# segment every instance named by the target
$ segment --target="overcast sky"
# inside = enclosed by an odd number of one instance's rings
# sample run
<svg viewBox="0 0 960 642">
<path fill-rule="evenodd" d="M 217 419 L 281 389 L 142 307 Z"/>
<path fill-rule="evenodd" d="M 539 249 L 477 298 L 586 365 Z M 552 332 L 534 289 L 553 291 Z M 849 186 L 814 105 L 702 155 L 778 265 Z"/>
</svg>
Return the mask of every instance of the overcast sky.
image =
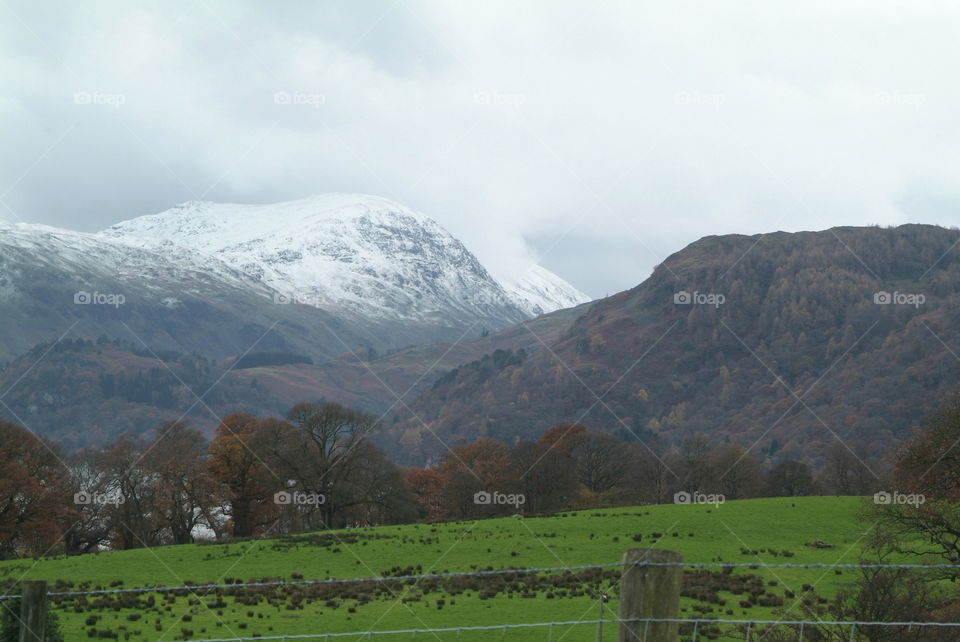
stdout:
<svg viewBox="0 0 960 642">
<path fill-rule="evenodd" d="M 703 235 L 825 228 L 840 224 L 960 223 L 960 85 L 960 15 L 946 4 L 922 2 L 676 2 L 387 2 L 119 2 L 49 3 L 0 1 L 0 218 L 57 225 L 87 231 L 193 199 L 265 203 L 333 191 L 372 193 L 395 199 L 440 221 L 501 277 L 536 259 L 593 297 L 637 285 L 666 256 Z"/>
</svg>

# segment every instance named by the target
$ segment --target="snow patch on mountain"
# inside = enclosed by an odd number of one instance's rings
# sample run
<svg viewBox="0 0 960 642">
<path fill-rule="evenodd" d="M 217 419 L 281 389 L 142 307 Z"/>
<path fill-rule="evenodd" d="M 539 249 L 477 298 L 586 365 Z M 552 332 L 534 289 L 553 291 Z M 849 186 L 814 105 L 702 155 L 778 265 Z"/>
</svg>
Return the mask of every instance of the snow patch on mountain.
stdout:
<svg viewBox="0 0 960 642">
<path fill-rule="evenodd" d="M 391 200 L 373 196 L 350 194 L 326 194 L 278 204 L 252 205 L 191 201 L 155 215 L 144 216 L 120 223 L 100 233 L 102 237 L 175 256 L 196 253 L 216 259 L 284 294 L 284 298 L 335 311 L 347 311 L 368 317 L 401 321 L 419 321 L 451 326 L 478 323 L 504 325 L 585 299 L 581 293 L 539 266 L 507 290 L 497 282 L 463 244 L 432 219 Z"/>
<path fill-rule="evenodd" d="M 94 287 L 97 279 L 118 280 L 136 290 L 138 295 L 146 297 L 164 295 L 170 292 L 208 293 L 213 288 L 226 288 L 235 290 L 252 291 L 266 295 L 270 292 L 265 285 L 233 269 L 215 258 L 187 252 L 175 258 L 148 248 L 141 248 L 96 234 L 89 234 L 40 224 L 0 222 L 0 267 L 8 260 L 11 266 L 24 265 L 54 268 L 91 280 L 90 286 Z"/>
<path fill-rule="evenodd" d="M 592 300 L 588 296 L 552 272 L 537 264 L 533 264 L 513 278 L 500 278 L 501 284 L 516 303 L 530 316 L 538 316 L 558 309 L 574 307 Z"/>
</svg>

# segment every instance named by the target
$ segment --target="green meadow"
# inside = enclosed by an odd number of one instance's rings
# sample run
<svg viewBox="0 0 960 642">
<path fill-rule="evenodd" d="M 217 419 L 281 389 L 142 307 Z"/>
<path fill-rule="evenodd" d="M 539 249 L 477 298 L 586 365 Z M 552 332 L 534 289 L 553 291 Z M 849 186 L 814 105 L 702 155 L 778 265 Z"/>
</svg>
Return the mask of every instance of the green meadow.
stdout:
<svg viewBox="0 0 960 642">
<path fill-rule="evenodd" d="M 720 505 L 666 505 L 587 510 L 544 517 L 513 517 L 464 522 L 377 527 L 228 543 L 209 543 L 0 563 L 0 581 L 9 584 L 21 579 L 46 579 L 53 591 L 221 583 L 237 586 L 250 581 L 341 578 L 443 573 L 512 568 L 547 568 L 618 563 L 627 548 L 652 547 L 680 552 L 686 562 L 783 563 L 856 563 L 869 524 L 861 519 L 864 498 L 804 497 L 733 501 Z M 617 617 L 618 568 L 562 573 L 492 576 L 419 581 L 396 580 L 384 585 L 354 583 L 255 589 L 199 590 L 177 594 L 154 593 L 53 599 L 66 639 L 172 640 L 274 636 L 594 620 L 601 612 L 597 594 L 607 593 L 604 617 Z M 681 617 L 736 619 L 800 618 L 800 599 L 823 605 L 856 576 L 856 572 L 830 569 L 739 568 L 731 573 L 687 571 Z M 536 629 L 461 633 L 461 640 L 596 640 L 595 624 Z M 373 636 L 382 642 L 413 639 L 456 640 L 458 633 Z M 615 625 L 607 624 L 604 639 L 616 639 Z"/>
</svg>

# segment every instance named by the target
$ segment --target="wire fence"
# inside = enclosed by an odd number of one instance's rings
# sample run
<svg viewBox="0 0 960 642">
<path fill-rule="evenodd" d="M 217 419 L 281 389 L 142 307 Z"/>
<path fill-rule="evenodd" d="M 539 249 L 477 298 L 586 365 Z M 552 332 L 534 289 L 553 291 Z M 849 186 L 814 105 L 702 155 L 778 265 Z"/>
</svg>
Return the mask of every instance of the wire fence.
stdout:
<svg viewBox="0 0 960 642">
<path fill-rule="evenodd" d="M 686 631 L 681 630 L 681 636 L 694 642 L 715 638 L 724 631 L 710 630 L 708 626 L 727 625 L 731 629 L 727 633 L 736 633 L 748 642 L 777 631 L 793 633 L 792 641 L 804 642 L 806 636 L 821 635 L 807 638 L 811 641 L 823 639 L 822 633 L 826 628 L 842 635 L 849 630 L 851 640 L 860 632 L 873 628 L 896 629 L 931 628 L 960 630 L 960 623 L 936 622 L 879 622 L 857 621 L 791 620 L 766 620 L 687 618 L 610 618 L 601 619 L 454 627 L 280 635 L 270 636 L 191 639 L 187 642 L 251 642 L 255 640 L 330 640 L 348 638 L 359 640 L 381 639 L 385 637 L 402 637 L 409 640 L 433 638 L 461 640 L 464 633 L 500 633 L 499 639 L 506 640 L 510 632 L 541 630 L 546 642 L 552 642 L 566 636 L 572 627 L 596 627 L 626 623 L 652 624 L 657 623 L 673 623 L 684 626 Z M 515 640 L 530 641 L 529 635 Z M 645 642 L 647 638 L 645 634 L 636 642 Z"/>
<path fill-rule="evenodd" d="M 553 641 L 602 640 L 603 627 L 607 626 L 610 633 L 623 624 L 643 625 L 643 637 L 637 637 L 638 642 L 646 639 L 646 628 L 675 624 L 680 640 L 766 640 L 770 642 L 819 642 L 825 640 L 859 640 L 872 631 L 885 631 L 900 639 L 917 630 L 936 632 L 939 640 L 960 640 L 960 622 L 908 621 L 831 621 L 816 619 L 775 620 L 698 617 L 671 618 L 641 617 L 624 618 L 622 610 L 619 618 L 521 623 L 510 623 L 452 627 L 265 635 L 259 634 L 251 637 L 195 638 L 189 642 L 251 642 L 255 640 L 331 640 L 349 638 L 357 640 L 428 639 L 444 642 L 464 639 L 478 642 L 492 640 Z M 95 596 L 158 593 L 168 593 L 201 596 L 216 592 L 238 595 L 250 590 L 302 586 L 333 585 L 407 585 L 456 579 L 501 576 L 533 576 L 619 569 L 626 574 L 630 567 L 620 561 L 602 564 L 566 566 L 509 568 L 451 572 L 320 579 L 286 579 L 225 583 L 192 584 L 80 590 L 52 591 L 46 594 L 56 604 L 68 599 Z M 737 569 L 836 569 L 859 570 L 867 569 L 960 571 L 960 564 L 878 563 L 705 562 L 639 560 L 630 564 L 635 567 L 661 567 L 699 570 L 720 569 L 727 573 Z M 0 595 L 0 601 L 21 598 L 19 594 Z M 596 636 L 589 633 L 584 637 L 582 627 L 596 628 Z M 573 629 L 580 629 L 579 634 L 569 635 Z M 609 574 L 605 573 L 598 579 L 609 579 Z"/>
<path fill-rule="evenodd" d="M 357 577 L 349 578 L 300 579 L 198 584 L 186 584 L 175 586 L 152 586 L 48 592 L 49 597 L 71 597 L 99 595 L 174 592 L 189 593 L 199 591 L 232 590 L 247 588 L 261 588 L 339 584 L 388 583 L 438 580 L 471 577 L 557 573 L 616 568 L 623 568 L 621 561 L 603 564 L 549 567 L 528 567 L 455 572 Z M 857 563 L 773 563 L 751 562 L 665 562 L 637 561 L 635 566 L 666 567 L 675 567 L 697 569 L 824 569 L 851 570 L 876 569 L 911 570 L 952 570 L 960 572 L 960 564 L 933 564 L 911 563 L 889 564 Z M 19 594 L 0 595 L 0 601 L 20 598 Z"/>
</svg>

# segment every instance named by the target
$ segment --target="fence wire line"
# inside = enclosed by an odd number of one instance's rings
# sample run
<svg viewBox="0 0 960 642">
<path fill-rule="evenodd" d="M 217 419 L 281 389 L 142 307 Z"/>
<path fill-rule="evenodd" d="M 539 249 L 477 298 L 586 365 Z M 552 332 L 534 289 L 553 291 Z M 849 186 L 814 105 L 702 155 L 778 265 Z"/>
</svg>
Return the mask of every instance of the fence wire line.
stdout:
<svg viewBox="0 0 960 642">
<path fill-rule="evenodd" d="M 703 568 L 753 568 L 822 569 L 949 569 L 960 570 L 960 564 L 926 564 L 912 563 L 890 564 L 868 563 L 772 563 L 750 562 L 731 563 L 727 562 L 704 563 L 686 562 L 656 562 L 636 561 L 636 566 Z"/>
<path fill-rule="evenodd" d="M 621 562 L 607 564 L 541 568 L 501 569 L 497 570 L 410 575 L 360 577 L 350 578 L 329 578 L 317 580 L 280 580 L 261 582 L 240 582 L 232 584 L 215 584 L 145 587 L 118 589 L 101 589 L 81 591 L 48 592 L 48 597 L 65 597 L 112 594 L 166 592 L 189 592 L 208 589 L 236 589 L 307 585 L 343 584 L 352 583 L 379 583 L 416 580 L 445 579 L 460 577 L 476 577 L 512 574 L 528 574 L 558 572 L 573 572 L 585 570 L 622 567 Z M 0 600 L 20 598 L 20 595 L 2 595 Z"/>
<path fill-rule="evenodd" d="M 476 577 L 517 574 L 557 573 L 599 569 L 622 568 L 624 564 L 618 562 L 605 564 L 556 567 L 508 569 L 412 575 L 382 576 L 345 578 L 330 578 L 315 580 L 279 580 L 259 582 L 241 582 L 230 584 L 209 584 L 143 587 L 73 591 L 48 592 L 48 597 L 74 597 L 96 595 L 167 592 L 191 592 L 201 590 L 257 588 L 374 582 L 378 583 L 417 580 L 446 579 L 460 577 Z M 848 563 L 843 564 L 813 563 L 714 562 L 708 563 L 684 562 L 658 562 L 636 561 L 635 566 L 668 567 L 677 567 L 699 569 L 716 568 L 723 569 L 746 568 L 755 570 L 764 568 L 779 569 L 849 569 L 948 570 L 960 570 L 960 564 L 892 564 Z M 0 595 L 0 601 L 20 598 L 17 594 Z"/>
<path fill-rule="evenodd" d="M 605 619 L 471 626 L 455 627 L 331 633 L 299 634 L 252 637 L 214 638 L 193 639 L 187 642 L 248 642 L 256 640 L 325 640 L 333 638 L 352 637 L 360 639 L 386 635 L 407 635 L 468 632 L 477 631 L 502 631 L 518 629 L 628 623 L 725 624 L 767 626 L 826 626 L 849 627 L 883 626 L 888 627 L 960 627 L 960 623 L 948 622 L 883 622 L 859 621 L 770 620 L 674 618 L 611 618 Z"/>
</svg>

